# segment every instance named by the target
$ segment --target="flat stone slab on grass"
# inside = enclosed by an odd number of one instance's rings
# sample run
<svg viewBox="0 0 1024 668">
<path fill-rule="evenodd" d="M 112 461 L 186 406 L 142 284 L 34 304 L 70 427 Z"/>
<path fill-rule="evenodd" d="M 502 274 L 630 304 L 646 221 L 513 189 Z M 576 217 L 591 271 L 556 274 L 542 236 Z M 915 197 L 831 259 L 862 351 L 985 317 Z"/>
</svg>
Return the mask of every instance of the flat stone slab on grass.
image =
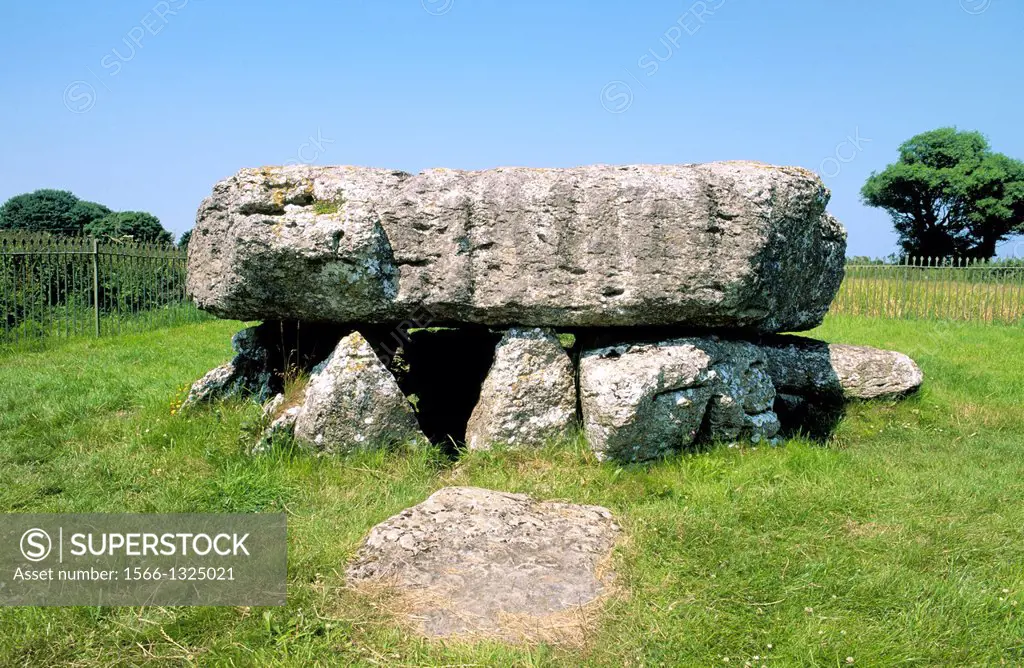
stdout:
<svg viewBox="0 0 1024 668">
<path fill-rule="evenodd" d="M 381 585 L 396 593 L 396 608 L 415 622 L 426 636 L 479 635 L 506 640 L 580 640 L 589 616 L 584 608 L 607 593 L 612 577 L 606 566 L 620 529 L 605 508 L 558 502 L 534 502 L 529 496 L 468 487 L 450 487 L 439 490 L 422 503 L 405 510 L 373 528 L 348 571 L 349 584 L 369 591 Z"/>
</svg>

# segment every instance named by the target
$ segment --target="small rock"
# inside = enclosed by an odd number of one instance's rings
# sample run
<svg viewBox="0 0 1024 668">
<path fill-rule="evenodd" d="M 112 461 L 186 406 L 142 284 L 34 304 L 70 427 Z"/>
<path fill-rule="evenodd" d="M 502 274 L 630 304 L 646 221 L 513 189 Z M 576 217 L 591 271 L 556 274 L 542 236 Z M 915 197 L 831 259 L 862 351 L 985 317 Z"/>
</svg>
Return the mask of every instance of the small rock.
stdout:
<svg viewBox="0 0 1024 668">
<path fill-rule="evenodd" d="M 302 406 L 293 406 L 281 412 L 264 431 L 261 437 L 252 450 L 252 454 L 263 454 L 269 451 L 274 442 L 280 439 L 294 436 L 295 426 L 297 418 Z"/>
<path fill-rule="evenodd" d="M 261 403 L 272 395 L 273 372 L 271 368 L 269 351 L 262 345 L 259 326 L 242 329 L 232 337 L 232 346 L 236 354 L 232 361 L 213 369 L 193 384 L 182 407 L 187 407 L 234 397 L 252 398 Z"/>
<path fill-rule="evenodd" d="M 237 378 L 236 369 L 234 363 L 228 362 L 209 371 L 201 378 L 192 384 L 187 397 L 183 403 L 183 407 L 193 406 L 202 403 L 210 402 L 227 397 L 233 393 Z"/>
<path fill-rule="evenodd" d="M 252 454 L 262 454 L 269 452 L 275 441 L 294 436 L 295 423 L 301 408 L 301 403 L 284 409 L 285 398 L 284 394 L 278 394 L 263 406 L 263 417 L 271 419 L 270 425 L 266 427 L 258 441 L 252 449 Z"/>
<path fill-rule="evenodd" d="M 264 417 L 270 417 L 275 415 L 284 403 L 285 397 L 283 393 L 278 393 L 269 401 L 263 406 L 262 411 Z"/>
</svg>

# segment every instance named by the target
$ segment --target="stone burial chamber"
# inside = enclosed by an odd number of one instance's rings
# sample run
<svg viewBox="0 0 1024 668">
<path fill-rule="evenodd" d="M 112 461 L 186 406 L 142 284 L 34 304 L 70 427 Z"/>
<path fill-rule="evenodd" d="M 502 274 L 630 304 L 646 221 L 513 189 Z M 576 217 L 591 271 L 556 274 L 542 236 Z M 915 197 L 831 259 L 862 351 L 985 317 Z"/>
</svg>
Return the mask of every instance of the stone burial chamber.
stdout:
<svg viewBox="0 0 1024 668">
<path fill-rule="evenodd" d="M 256 451 L 284 437 L 322 454 L 385 447 L 423 437 L 449 448 L 540 447 L 580 429 L 598 458 L 627 462 L 647 461 L 715 441 L 775 444 L 781 435 L 798 431 L 825 438 L 849 400 L 897 399 L 919 388 L 923 375 L 911 359 L 897 352 L 834 344 L 782 333 L 811 329 L 821 322 L 842 281 L 846 234 L 840 223 L 825 211 L 830 193 L 809 170 L 749 162 L 726 162 L 694 165 L 591 166 L 568 169 L 503 168 L 476 172 L 436 169 L 417 174 L 350 166 L 298 166 L 245 169 L 218 184 L 200 207 L 189 249 L 188 291 L 199 307 L 221 317 L 263 322 L 234 336 L 235 358 L 195 383 L 185 404 L 191 405 L 235 395 L 264 402 L 266 431 Z"/>
</svg>

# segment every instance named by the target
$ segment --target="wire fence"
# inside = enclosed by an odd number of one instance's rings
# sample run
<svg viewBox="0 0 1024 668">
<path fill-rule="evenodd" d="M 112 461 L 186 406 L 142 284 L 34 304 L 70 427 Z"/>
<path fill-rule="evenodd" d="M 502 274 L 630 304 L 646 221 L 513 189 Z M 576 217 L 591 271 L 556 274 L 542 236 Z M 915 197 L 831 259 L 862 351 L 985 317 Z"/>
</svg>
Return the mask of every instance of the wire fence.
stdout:
<svg viewBox="0 0 1024 668">
<path fill-rule="evenodd" d="M 58 337 L 93 336 L 134 332 L 200 320 L 206 317 L 187 299 L 185 291 L 186 257 L 184 250 L 171 246 L 43 235 L 4 233 L 0 236 L 0 344 L 6 347 Z"/>
<path fill-rule="evenodd" d="M 931 320 L 972 321 L 999 324 L 1024 324 L 1024 261 L 990 261 L 961 259 L 909 257 L 898 263 L 851 263 L 846 265 L 846 275 L 840 290 L 830 309 L 832 313 L 860 316 Z"/>
</svg>

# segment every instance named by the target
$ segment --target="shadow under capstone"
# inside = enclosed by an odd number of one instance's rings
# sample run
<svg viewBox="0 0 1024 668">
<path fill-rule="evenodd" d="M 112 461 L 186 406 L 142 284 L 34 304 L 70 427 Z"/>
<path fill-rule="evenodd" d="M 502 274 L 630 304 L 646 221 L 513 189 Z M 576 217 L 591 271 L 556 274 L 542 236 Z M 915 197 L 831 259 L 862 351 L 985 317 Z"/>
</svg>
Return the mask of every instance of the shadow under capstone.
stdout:
<svg viewBox="0 0 1024 668">
<path fill-rule="evenodd" d="M 781 423 L 780 437 L 788 438 L 802 436 L 821 443 L 829 441 L 845 414 L 848 401 L 843 395 L 842 383 L 831 363 L 828 343 L 798 335 L 785 334 L 761 336 L 758 342 L 766 352 L 769 371 L 776 389 L 776 396 L 773 407 Z M 807 394 L 808 385 L 816 386 L 818 393 Z"/>
<path fill-rule="evenodd" d="M 264 346 L 269 350 L 273 367 L 283 370 L 293 368 L 308 371 L 327 358 L 335 348 L 340 340 L 353 331 L 350 326 L 328 323 L 289 321 L 267 321 L 259 327 Z"/>
<path fill-rule="evenodd" d="M 778 416 L 781 424 L 780 436 L 787 439 L 801 436 L 822 444 L 828 442 L 846 414 L 846 402 L 835 400 L 816 401 L 800 396 L 780 393 L 776 395 L 773 409 Z"/>
<path fill-rule="evenodd" d="M 236 353 L 232 361 L 237 387 L 231 392 L 263 402 L 284 391 L 287 377 L 310 372 L 318 364 L 328 357 L 342 337 L 351 332 L 351 328 L 342 325 L 291 321 L 268 320 L 256 326 L 241 330 L 231 340 Z"/>
<path fill-rule="evenodd" d="M 493 332 L 485 327 L 463 327 L 456 329 L 414 329 L 397 333 L 379 330 L 363 332 L 395 377 L 401 390 L 415 406 L 421 430 L 431 442 L 442 447 L 446 454 L 453 457 L 464 444 L 468 421 L 479 399 L 482 386 L 492 363 L 496 346 L 501 338 L 501 332 Z"/>
</svg>

